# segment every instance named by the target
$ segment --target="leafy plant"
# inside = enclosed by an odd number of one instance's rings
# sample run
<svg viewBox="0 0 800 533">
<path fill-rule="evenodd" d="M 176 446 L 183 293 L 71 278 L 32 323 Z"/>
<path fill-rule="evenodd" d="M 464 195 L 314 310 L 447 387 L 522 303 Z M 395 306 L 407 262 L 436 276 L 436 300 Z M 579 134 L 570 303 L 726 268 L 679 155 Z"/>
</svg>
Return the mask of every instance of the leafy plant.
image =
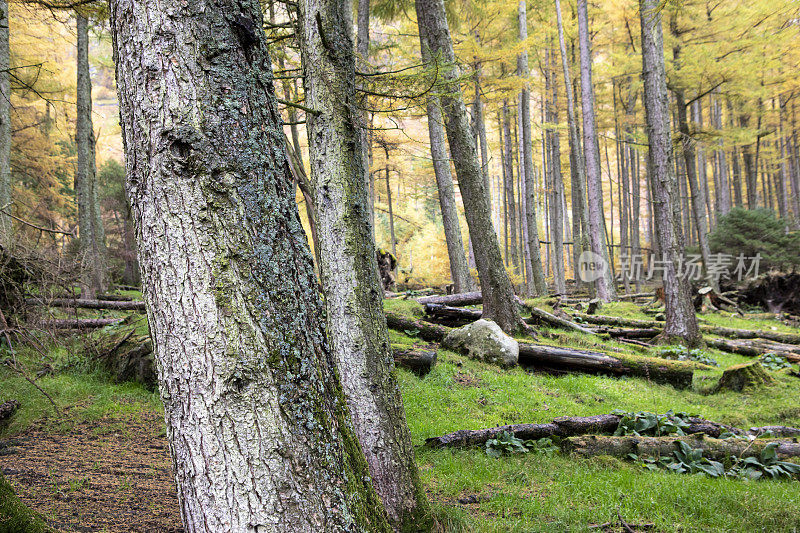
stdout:
<svg viewBox="0 0 800 533">
<path fill-rule="evenodd" d="M 548 455 L 555 453 L 558 449 L 552 439 L 547 438 L 523 440 L 516 437 L 512 432 L 506 431 L 502 431 L 493 439 L 489 439 L 486 443 L 486 452 L 488 456 L 495 458 L 516 453 L 527 453 L 531 451 Z"/>
<path fill-rule="evenodd" d="M 632 435 L 639 436 L 649 435 L 653 436 L 676 435 L 680 436 L 685 435 L 683 429 L 688 427 L 691 415 L 683 412 L 675 413 L 671 410 L 664 414 L 658 414 L 650 412 L 634 412 L 630 413 L 620 410 L 614 410 L 613 413 L 622 417 L 614 434 L 616 436 Z"/>
<path fill-rule="evenodd" d="M 681 345 L 662 347 L 658 355 L 663 358 L 672 360 L 697 362 L 711 366 L 718 366 L 717 361 L 709 356 L 706 352 L 700 349 L 689 349 Z"/>
<path fill-rule="evenodd" d="M 777 460 L 777 449 L 779 445 L 776 441 L 767 444 L 761 453 L 759 458 L 754 457 L 750 457 L 743 459 L 739 459 L 727 474 L 731 477 L 754 480 L 759 479 L 765 476 L 769 476 L 773 479 L 787 478 L 791 478 L 796 475 L 800 474 L 800 465 L 794 463 Z"/>
<path fill-rule="evenodd" d="M 792 365 L 786 358 L 773 353 L 766 353 L 760 358 L 760 362 L 763 367 L 769 370 L 776 371 L 786 368 L 792 368 Z"/>
</svg>

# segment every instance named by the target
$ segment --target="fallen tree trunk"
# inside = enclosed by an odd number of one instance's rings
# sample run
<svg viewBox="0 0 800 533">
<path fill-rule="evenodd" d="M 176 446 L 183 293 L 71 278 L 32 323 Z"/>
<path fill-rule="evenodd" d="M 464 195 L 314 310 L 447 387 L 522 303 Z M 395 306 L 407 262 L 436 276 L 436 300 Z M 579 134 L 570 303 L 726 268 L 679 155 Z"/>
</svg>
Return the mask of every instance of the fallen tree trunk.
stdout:
<svg viewBox="0 0 800 533">
<path fill-rule="evenodd" d="M 437 357 L 437 349 L 408 349 L 400 347 L 396 345 L 392 345 L 392 352 L 395 364 L 398 367 L 404 368 L 421 377 L 425 376 L 432 370 L 436 363 Z"/>
<path fill-rule="evenodd" d="M 460 430 L 440 436 L 426 439 L 425 445 L 435 447 L 458 447 L 481 446 L 487 441 L 496 437 L 504 431 L 512 433 L 515 437 L 524 440 L 551 437 L 567 437 L 583 435 L 593 435 L 612 434 L 618 427 L 622 415 L 612 414 L 604 414 L 587 417 L 559 417 L 548 423 L 536 424 L 516 424 L 476 430 Z M 792 437 L 800 435 L 800 429 L 782 426 L 753 427 L 747 431 L 727 425 L 714 422 L 697 417 L 690 417 L 689 426 L 683 430 L 688 435 L 701 433 L 710 437 L 717 438 L 724 433 L 732 433 L 738 435 L 746 434 L 760 436 L 769 431 L 776 437 Z"/>
<path fill-rule="evenodd" d="M 585 322 L 593 324 L 604 325 L 627 328 L 663 328 L 663 322 L 622 318 L 602 315 L 592 315 L 580 313 L 573 313 L 574 316 Z"/>
<path fill-rule="evenodd" d="M 656 337 L 662 330 L 654 328 L 630 329 L 608 328 L 597 328 L 594 333 L 602 334 L 606 334 L 613 338 L 642 339 L 647 339 Z"/>
<path fill-rule="evenodd" d="M 537 322 L 542 322 L 553 326 L 588 334 L 594 335 L 594 332 L 571 321 L 556 316 L 541 309 L 534 307 L 530 307 L 531 319 L 527 320 L 529 324 Z"/>
<path fill-rule="evenodd" d="M 425 311 L 427 319 L 439 324 L 446 325 L 452 327 L 458 327 L 477 320 L 481 318 L 482 312 L 478 310 L 471 310 L 437 304 L 425 304 Z M 524 321 L 531 325 L 547 324 L 559 328 L 576 331 L 587 334 L 594 335 L 594 331 L 535 307 L 529 307 L 532 316 Z"/>
<path fill-rule="evenodd" d="M 42 305 L 51 307 L 68 308 L 100 309 L 107 310 L 128 310 L 145 311 L 145 305 L 143 301 L 96 300 L 68 299 L 59 298 L 51 299 L 40 299 L 27 299 L 25 303 L 36 305 Z"/>
<path fill-rule="evenodd" d="M 421 297 L 417 299 L 417 302 L 424 305 L 427 304 L 435 304 L 455 307 L 473 305 L 477 305 L 482 303 L 482 296 L 481 292 L 470 292 L 466 293 L 462 293 L 449 295 L 438 295 Z"/>
<path fill-rule="evenodd" d="M 125 319 L 57 319 L 42 322 L 38 324 L 39 328 L 43 330 L 55 329 L 70 330 L 77 330 L 94 329 L 116 324 L 120 323 Z"/>
<path fill-rule="evenodd" d="M 800 444 L 791 440 L 758 439 L 753 441 L 734 439 L 717 439 L 697 434 L 680 437 L 637 437 L 633 436 L 619 437 L 597 435 L 568 437 L 561 441 L 560 446 L 563 453 L 573 453 L 586 457 L 605 455 L 620 457 L 626 457 L 630 454 L 649 457 L 670 456 L 676 449 L 676 443 L 681 440 L 694 449 L 702 449 L 704 457 L 717 460 L 725 460 L 732 456 L 741 457 L 758 457 L 769 442 L 778 442 L 777 454 L 779 458 L 800 457 Z"/>
<path fill-rule="evenodd" d="M 694 370 L 705 366 L 694 363 L 672 361 L 664 359 L 633 356 L 615 357 L 598 352 L 519 342 L 519 363 L 524 366 L 551 371 L 568 371 L 642 377 L 658 383 L 669 384 L 679 388 L 685 388 L 691 386 Z M 413 333 L 424 340 L 442 343 L 451 328 L 405 317 L 391 312 L 386 312 L 387 324 L 390 328 Z"/>
<path fill-rule="evenodd" d="M 796 346 L 756 340 L 751 341 L 741 340 L 731 340 L 715 338 L 706 338 L 705 341 L 708 346 L 719 350 L 749 357 L 759 357 L 767 353 L 772 353 L 784 357 L 789 361 L 796 363 L 800 363 L 800 349 Z"/>
</svg>

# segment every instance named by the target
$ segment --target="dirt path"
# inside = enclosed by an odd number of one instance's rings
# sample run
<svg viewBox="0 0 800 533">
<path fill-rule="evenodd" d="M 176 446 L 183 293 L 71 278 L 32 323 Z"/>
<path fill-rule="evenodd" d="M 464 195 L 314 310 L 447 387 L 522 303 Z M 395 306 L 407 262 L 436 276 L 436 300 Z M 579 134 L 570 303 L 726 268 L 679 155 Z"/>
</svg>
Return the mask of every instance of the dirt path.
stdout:
<svg viewBox="0 0 800 533">
<path fill-rule="evenodd" d="M 21 499 L 33 509 L 44 515 L 53 527 L 66 532 L 143 532 L 176 533 L 182 531 L 177 497 L 166 438 L 161 432 L 163 423 L 159 415 L 147 413 L 136 417 L 107 419 L 77 425 L 67 430 L 57 432 L 34 428 L 11 439 L 12 447 L 0 450 L 0 468 Z"/>
</svg>

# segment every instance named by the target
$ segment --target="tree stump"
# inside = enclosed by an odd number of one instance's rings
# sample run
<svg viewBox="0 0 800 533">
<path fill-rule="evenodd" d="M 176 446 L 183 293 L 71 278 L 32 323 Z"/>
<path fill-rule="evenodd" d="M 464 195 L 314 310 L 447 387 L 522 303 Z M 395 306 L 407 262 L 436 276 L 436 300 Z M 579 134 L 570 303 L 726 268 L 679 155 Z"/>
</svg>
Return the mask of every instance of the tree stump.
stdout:
<svg viewBox="0 0 800 533">
<path fill-rule="evenodd" d="M 752 362 L 733 366 L 725 370 L 716 388 L 715 393 L 724 390 L 729 390 L 737 392 L 742 392 L 750 388 L 771 384 L 775 381 L 766 371 L 759 362 Z"/>
</svg>

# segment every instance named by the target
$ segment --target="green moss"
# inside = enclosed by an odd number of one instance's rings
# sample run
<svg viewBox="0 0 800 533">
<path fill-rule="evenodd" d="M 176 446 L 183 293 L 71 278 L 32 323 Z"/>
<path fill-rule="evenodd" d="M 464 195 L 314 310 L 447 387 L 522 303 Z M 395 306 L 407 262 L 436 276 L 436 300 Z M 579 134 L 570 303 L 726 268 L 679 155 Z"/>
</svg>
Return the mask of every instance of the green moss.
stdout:
<svg viewBox="0 0 800 533">
<path fill-rule="evenodd" d="M 40 516 L 22 503 L 14 492 L 10 484 L 5 479 L 1 472 L 0 474 L 0 533 L 42 533 L 52 531 Z"/>
</svg>

